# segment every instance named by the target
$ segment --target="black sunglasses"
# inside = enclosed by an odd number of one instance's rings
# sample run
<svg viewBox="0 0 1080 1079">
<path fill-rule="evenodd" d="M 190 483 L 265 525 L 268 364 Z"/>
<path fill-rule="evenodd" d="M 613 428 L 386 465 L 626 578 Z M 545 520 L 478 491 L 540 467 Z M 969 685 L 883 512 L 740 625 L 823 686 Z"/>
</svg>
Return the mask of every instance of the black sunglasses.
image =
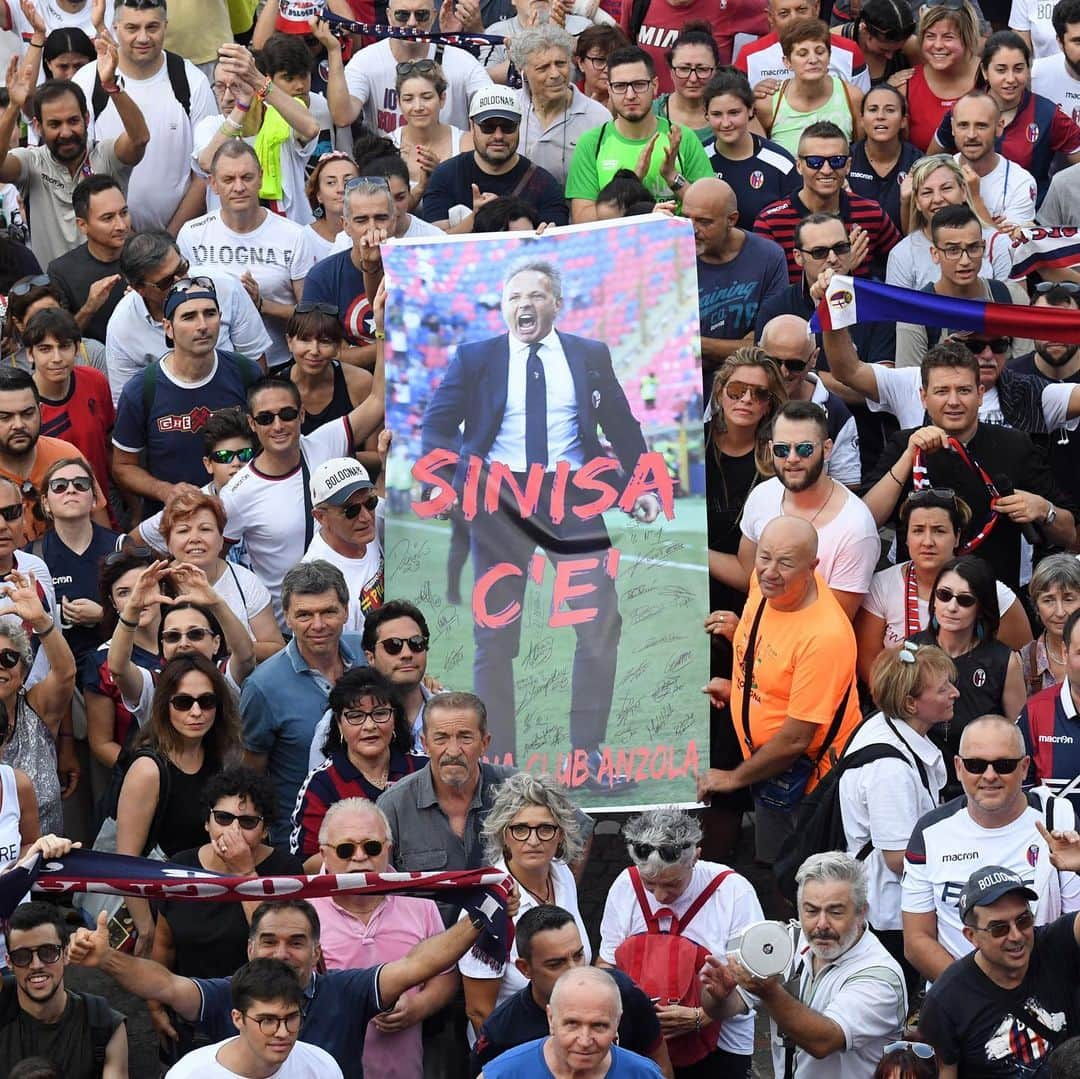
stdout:
<svg viewBox="0 0 1080 1079">
<path fill-rule="evenodd" d="M 636 842 L 631 845 L 636 859 L 640 861 L 646 861 L 655 851 L 665 863 L 674 863 L 678 861 L 684 852 L 690 848 L 690 844 L 686 843 L 679 845 L 657 845 Z"/>
<path fill-rule="evenodd" d="M 809 255 L 816 260 L 823 260 L 827 258 L 830 252 L 840 256 L 849 254 L 852 249 L 852 244 L 848 241 L 842 241 L 830 246 L 826 245 L 817 246 L 810 249 L 799 249 L 801 253 Z"/>
<path fill-rule="evenodd" d="M 980 775 L 986 772 L 991 766 L 998 775 L 1009 775 L 1016 771 L 1023 758 L 1003 758 L 991 760 L 980 758 L 969 758 L 961 757 L 962 764 L 967 772 Z"/>
<path fill-rule="evenodd" d="M 249 814 L 235 814 L 228 811 L 213 809 L 211 814 L 215 822 L 220 826 L 224 828 L 230 827 L 234 821 L 238 822 L 241 829 L 245 831 L 255 830 L 264 820 L 264 816 Z"/>
<path fill-rule="evenodd" d="M 275 420 L 279 418 L 286 423 L 295 421 L 299 416 L 300 410 L 293 406 L 288 406 L 276 411 L 264 410 L 255 414 L 251 417 L 258 426 L 265 427 L 272 425 Z"/>
<path fill-rule="evenodd" d="M 69 478 L 59 477 L 50 479 L 48 485 L 49 493 L 56 494 L 65 492 L 69 487 L 73 487 L 77 492 L 86 493 L 92 489 L 92 481 L 87 475 Z"/>
<path fill-rule="evenodd" d="M 354 520 L 363 509 L 374 515 L 379 503 L 379 497 L 374 495 L 363 501 L 351 504 L 343 507 L 339 507 L 343 516 L 349 520 Z"/>
<path fill-rule="evenodd" d="M 156 289 L 160 291 L 164 291 L 170 288 L 174 283 L 184 279 L 190 268 L 190 263 L 182 257 L 176 268 L 169 274 L 157 281 L 147 281 L 146 283 L 151 285 Z"/>
<path fill-rule="evenodd" d="M 1001 337 L 990 339 L 975 337 L 960 338 L 959 340 L 969 351 L 976 355 L 989 347 L 994 354 L 1005 354 L 1011 349 L 1012 339 L 1008 337 Z"/>
<path fill-rule="evenodd" d="M 204 289 L 216 295 L 216 286 L 213 280 L 206 276 L 192 276 L 190 277 L 182 277 L 174 281 L 168 291 L 168 298 L 174 294 L 185 293 L 193 289 Z"/>
<path fill-rule="evenodd" d="M 214 450 L 210 452 L 209 456 L 212 461 L 219 464 L 230 464 L 235 458 L 245 463 L 250 462 L 255 457 L 255 449 L 252 447 L 245 447 L 237 450 L 221 449 Z"/>
<path fill-rule="evenodd" d="M 473 121 L 483 134 L 490 135 L 500 130 L 505 134 L 512 134 L 518 131 L 520 125 L 520 121 L 499 117 L 494 117 L 479 121 Z"/>
<path fill-rule="evenodd" d="M 27 294 L 36 288 L 44 287 L 52 284 L 49 275 L 40 274 L 25 278 L 15 283 L 9 290 L 9 296 L 22 296 Z"/>
<path fill-rule="evenodd" d="M 313 301 L 301 301 L 295 305 L 294 310 L 296 314 L 304 314 L 316 312 L 337 318 L 339 314 L 339 309 L 337 305 L 323 302 Z"/>
<path fill-rule="evenodd" d="M 1023 932 L 1031 929 L 1035 923 L 1035 915 L 1030 909 L 1021 913 L 1014 919 L 1006 921 L 992 921 L 986 927 L 970 926 L 974 931 L 985 932 L 995 939 L 1002 939 L 1008 936 L 1014 924 L 1018 931 Z"/>
<path fill-rule="evenodd" d="M 840 155 L 800 155 L 800 159 L 813 171 L 819 171 L 824 165 L 827 161 L 831 169 L 836 170 L 842 169 L 850 160 L 850 154 L 842 154 Z"/>
<path fill-rule="evenodd" d="M 411 11 L 400 9 L 396 9 L 392 11 L 392 17 L 394 21 L 400 24 L 407 24 L 410 18 L 413 17 L 419 25 L 425 25 L 430 21 L 434 13 L 428 9 L 416 11 Z"/>
<path fill-rule="evenodd" d="M 45 944 L 35 947 L 22 947 L 10 950 L 8 956 L 12 965 L 19 968 L 29 967 L 35 954 L 44 965 L 51 965 L 59 960 L 63 952 L 63 946 L 55 944 Z"/>
<path fill-rule="evenodd" d="M 801 373 L 805 371 L 808 365 L 808 360 L 782 359 L 778 359 L 774 357 L 769 357 L 780 366 L 793 373 Z"/>
<path fill-rule="evenodd" d="M 1075 282 L 1067 281 L 1058 282 L 1056 281 L 1043 281 L 1036 284 L 1035 289 L 1036 293 L 1040 295 L 1044 295 L 1052 290 L 1060 290 L 1070 296 L 1074 296 L 1080 293 L 1080 285 Z"/>
<path fill-rule="evenodd" d="M 974 594 L 957 592 L 945 586 L 938 586 L 935 590 L 934 594 L 938 603 L 945 604 L 955 599 L 959 607 L 966 609 L 974 607 L 978 601 Z"/>
<path fill-rule="evenodd" d="M 13 505 L 5 507 L 0 507 L 0 518 L 12 523 L 20 519 L 23 514 L 23 507 L 21 502 Z"/>
<path fill-rule="evenodd" d="M 15 668 L 21 662 L 22 658 L 21 653 L 13 649 L 2 649 L 0 652 L 0 667 L 10 670 Z"/>
<path fill-rule="evenodd" d="M 432 59 L 421 59 L 417 60 L 400 62 L 396 66 L 396 74 L 398 77 L 405 78 L 413 74 L 427 75 L 433 73 L 436 69 L 436 62 Z"/>
<path fill-rule="evenodd" d="M 138 559 L 142 560 L 151 559 L 155 553 L 147 546 L 128 546 L 124 550 L 115 552 L 107 556 L 104 563 L 107 568 L 130 559 Z M 0 515 L 4 511 L 0 510 Z"/>
<path fill-rule="evenodd" d="M 198 643 L 207 638 L 214 636 L 211 630 L 197 626 L 184 630 L 166 630 L 161 633 L 162 642 L 166 644 L 175 645 L 186 639 L 194 643 Z"/>
<path fill-rule="evenodd" d="M 940 502 L 945 502 L 955 504 L 956 500 L 956 493 L 954 489 L 948 488 L 925 488 L 914 492 L 908 496 L 907 501 L 912 508 L 918 508 L 925 505 L 931 505 L 937 508 Z"/>
<path fill-rule="evenodd" d="M 184 693 L 180 693 L 172 696 L 169 700 L 170 705 L 178 711 L 189 712 L 197 703 L 201 711 L 211 711 L 216 709 L 218 705 L 218 696 L 213 693 L 206 693 L 195 695 Z"/>
<path fill-rule="evenodd" d="M 323 847 L 333 850 L 337 857 L 345 861 L 350 860 L 359 848 L 369 858 L 377 857 L 384 850 L 384 844 L 376 840 L 366 840 L 361 843 L 345 842 L 336 845 L 322 844 Z"/>
<path fill-rule="evenodd" d="M 388 637 L 379 642 L 390 656 L 395 656 L 399 654 L 407 644 L 411 652 L 415 654 L 427 651 L 429 643 L 428 638 L 422 635 L 415 635 L 407 638 L 395 637 Z"/>
</svg>

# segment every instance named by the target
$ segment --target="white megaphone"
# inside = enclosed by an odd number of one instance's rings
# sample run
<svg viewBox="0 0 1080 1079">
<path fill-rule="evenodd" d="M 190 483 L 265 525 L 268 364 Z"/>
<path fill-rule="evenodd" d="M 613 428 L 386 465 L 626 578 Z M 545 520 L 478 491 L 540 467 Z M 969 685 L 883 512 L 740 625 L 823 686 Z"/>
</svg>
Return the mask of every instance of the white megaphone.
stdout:
<svg viewBox="0 0 1080 1079">
<path fill-rule="evenodd" d="M 791 926 L 775 921 L 759 921 L 749 925 L 727 941 L 727 955 L 737 960 L 748 971 L 755 976 L 762 979 L 785 973 L 789 968 L 794 952 Z"/>
</svg>

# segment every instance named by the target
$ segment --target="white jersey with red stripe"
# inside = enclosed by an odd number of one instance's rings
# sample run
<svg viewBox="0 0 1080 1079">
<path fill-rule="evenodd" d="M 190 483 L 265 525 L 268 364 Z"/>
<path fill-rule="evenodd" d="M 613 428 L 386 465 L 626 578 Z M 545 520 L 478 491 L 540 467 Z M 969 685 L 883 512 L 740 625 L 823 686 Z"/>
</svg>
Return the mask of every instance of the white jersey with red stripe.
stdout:
<svg viewBox="0 0 1080 1079">
<path fill-rule="evenodd" d="M 791 77 L 791 71 L 785 64 L 778 36 L 774 31 L 743 47 L 735 61 L 736 68 L 746 73 L 752 87 L 765 79 L 785 80 Z M 866 93 L 870 88 L 870 78 L 862 52 L 857 43 L 851 40 L 833 35 L 831 43 L 830 72 Z"/>
</svg>

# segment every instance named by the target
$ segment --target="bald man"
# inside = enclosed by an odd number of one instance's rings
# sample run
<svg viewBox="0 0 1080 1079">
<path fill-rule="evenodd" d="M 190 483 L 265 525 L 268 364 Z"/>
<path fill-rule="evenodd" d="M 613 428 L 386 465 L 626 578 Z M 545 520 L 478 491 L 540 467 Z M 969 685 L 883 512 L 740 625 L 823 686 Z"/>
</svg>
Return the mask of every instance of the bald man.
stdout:
<svg viewBox="0 0 1080 1079">
<path fill-rule="evenodd" d="M 848 615 L 818 573 L 818 535 L 813 524 L 798 516 L 780 516 L 766 524 L 757 542 L 748 598 L 741 618 L 728 611 L 712 612 L 706 627 L 731 639 L 734 651 L 733 677 L 730 689 L 731 715 L 745 760 L 732 770 L 709 769 L 698 780 L 699 799 L 752 787 L 755 804 L 756 860 L 772 866 L 785 839 L 793 833 L 799 802 L 833 765 L 831 750 L 838 756 L 861 718 L 855 681 L 856 641 Z"/>
<path fill-rule="evenodd" d="M 701 346 L 706 398 L 710 390 L 712 372 L 740 346 L 753 343 L 753 331 L 758 309 L 765 300 L 788 289 L 786 261 L 782 248 L 773 241 L 738 227 L 738 212 L 734 191 L 724 180 L 705 178 L 690 184 L 683 196 L 682 213 L 693 224 L 697 257 Z"/>
<path fill-rule="evenodd" d="M 845 402 L 819 379 L 814 372 L 820 351 L 805 319 L 792 314 L 784 314 L 771 319 L 762 330 L 760 345 L 780 366 L 790 400 L 812 401 L 822 406 L 827 416 L 829 437 L 834 445 L 828 461 L 828 474 L 849 488 L 857 488 L 861 481 L 861 470 L 858 435 L 855 419 Z"/>
<path fill-rule="evenodd" d="M 602 1079 L 609 1075 L 618 1075 L 620 1079 L 662 1079 L 662 1074 L 654 1062 L 617 1046 L 615 1042 L 622 1010 L 622 999 L 614 979 L 601 968 L 585 966 L 566 971 L 556 981 L 547 1007 L 550 1035 L 513 1048 L 486 1064 L 479 1079 L 549 1079 L 571 1075 L 576 1079 Z"/>
</svg>

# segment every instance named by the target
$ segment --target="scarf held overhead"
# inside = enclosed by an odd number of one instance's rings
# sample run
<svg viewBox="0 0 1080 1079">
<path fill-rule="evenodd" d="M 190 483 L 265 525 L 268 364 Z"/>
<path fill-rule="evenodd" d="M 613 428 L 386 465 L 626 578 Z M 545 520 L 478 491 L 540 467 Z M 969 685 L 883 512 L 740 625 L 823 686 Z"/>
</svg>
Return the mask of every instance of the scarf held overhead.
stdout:
<svg viewBox="0 0 1080 1079">
<path fill-rule="evenodd" d="M 151 859 L 77 849 L 62 857 L 46 860 L 40 856 L 26 866 L 18 866 L 0 875 L 0 918 L 7 919 L 30 889 L 39 894 L 100 893 L 160 900 L 230 902 L 320 898 L 347 895 L 401 895 L 454 903 L 483 920 L 485 927 L 473 948 L 473 954 L 492 967 L 501 971 L 512 942 L 513 928 L 506 909 L 512 878 L 505 872 L 489 868 L 456 872 L 360 873 L 248 877 L 223 875 Z"/>
<path fill-rule="evenodd" d="M 874 280 L 837 275 L 833 277 L 811 320 L 811 329 L 815 332 L 840 329 L 872 322 L 904 322 L 939 328 L 967 331 L 993 338 L 1005 336 L 1074 344 L 1080 344 L 1080 311 L 1070 308 L 1021 306 L 950 297 L 888 285 Z"/>
</svg>

